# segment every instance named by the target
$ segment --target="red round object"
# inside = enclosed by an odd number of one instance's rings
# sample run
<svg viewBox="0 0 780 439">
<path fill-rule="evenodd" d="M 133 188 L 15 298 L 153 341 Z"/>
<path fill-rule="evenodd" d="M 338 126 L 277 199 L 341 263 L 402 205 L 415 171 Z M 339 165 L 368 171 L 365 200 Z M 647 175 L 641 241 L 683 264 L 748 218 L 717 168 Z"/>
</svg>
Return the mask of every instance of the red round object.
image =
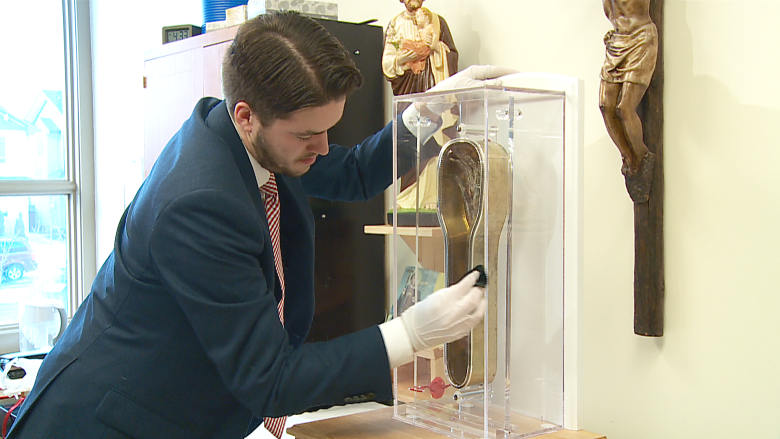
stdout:
<svg viewBox="0 0 780 439">
<path fill-rule="evenodd" d="M 433 398 L 436 399 L 440 399 L 444 395 L 445 389 L 450 386 L 445 384 L 444 380 L 440 377 L 436 377 L 429 385 L 429 389 Z"/>
</svg>

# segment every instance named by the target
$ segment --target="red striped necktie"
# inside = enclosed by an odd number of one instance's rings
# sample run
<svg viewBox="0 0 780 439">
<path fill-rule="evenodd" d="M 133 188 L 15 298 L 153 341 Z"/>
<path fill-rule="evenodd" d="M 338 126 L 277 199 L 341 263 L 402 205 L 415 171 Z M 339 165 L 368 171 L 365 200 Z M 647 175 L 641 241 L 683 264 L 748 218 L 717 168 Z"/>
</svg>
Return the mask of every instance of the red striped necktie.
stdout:
<svg viewBox="0 0 780 439">
<path fill-rule="evenodd" d="M 279 230 L 280 214 L 280 206 L 278 194 L 278 189 L 275 178 L 275 174 L 271 173 L 268 182 L 261 186 L 260 190 L 263 196 L 265 208 L 272 244 L 276 271 L 281 284 L 281 299 L 277 307 L 280 321 L 284 326 L 284 314 L 285 288 L 284 276 L 280 246 L 280 234 Z M 264 418 L 264 427 L 277 438 L 281 438 L 286 424 L 286 417 L 278 418 Z"/>
</svg>

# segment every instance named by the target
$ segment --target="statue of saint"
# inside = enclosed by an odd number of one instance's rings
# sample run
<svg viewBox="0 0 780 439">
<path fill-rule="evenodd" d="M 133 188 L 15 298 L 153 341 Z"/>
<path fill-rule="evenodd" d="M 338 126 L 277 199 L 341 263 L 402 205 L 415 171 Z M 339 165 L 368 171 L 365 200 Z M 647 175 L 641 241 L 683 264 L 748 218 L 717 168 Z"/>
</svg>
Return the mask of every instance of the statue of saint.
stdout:
<svg viewBox="0 0 780 439">
<path fill-rule="evenodd" d="M 392 85 L 394 95 L 424 92 L 442 80 L 457 72 L 458 53 L 448 26 L 443 18 L 427 9 L 422 7 L 424 0 L 400 0 L 405 6 L 405 10 L 394 18 L 387 26 L 382 61 L 383 72 Z"/>
<path fill-rule="evenodd" d="M 635 202 L 647 201 L 652 177 L 652 172 L 655 156 L 648 149 L 643 139 L 642 124 L 636 110 L 650 83 L 655 69 L 658 49 L 658 32 L 649 15 L 650 0 L 603 0 L 604 11 L 613 26 L 613 30 L 608 31 L 604 38 L 606 49 L 606 58 L 600 74 L 599 104 L 608 133 L 620 151 L 623 162 L 621 171 L 625 175 L 629 192 Z"/>
<path fill-rule="evenodd" d="M 405 6 L 405 10 L 392 19 L 386 28 L 382 61 L 382 69 L 385 76 L 391 84 L 394 95 L 400 95 L 424 92 L 450 76 L 458 72 L 458 54 L 448 24 L 443 18 L 422 6 L 424 0 L 400 0 Z M 426 204 L 430 205 L 432 195 L 435 204 L 435 178 L 431 187 L 429 179 L 436 176 L 436 156 L 442 139 L 432 139 L 429 147 L 424 148 L 421 159 L 426 164 L 420 177 L 413 168 L 401 178 L 401 185 L 404 191 L 399 202 L 402 207 L 409 208 L 413 206 L 418 183 L 426 196 Z M 449 132 L 454 129 L 451 125 L 457 119 L 450 115 L 443 115 L 448 128 L 443 131 Z"/>
</svg>

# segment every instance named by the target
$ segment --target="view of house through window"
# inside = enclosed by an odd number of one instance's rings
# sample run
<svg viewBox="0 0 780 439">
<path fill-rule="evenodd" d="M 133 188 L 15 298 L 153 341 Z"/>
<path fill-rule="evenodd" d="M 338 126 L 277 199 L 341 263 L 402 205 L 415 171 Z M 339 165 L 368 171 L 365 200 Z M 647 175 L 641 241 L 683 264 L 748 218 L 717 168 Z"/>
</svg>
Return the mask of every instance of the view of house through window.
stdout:
<svg viewBox="0 0 780 439">
<path fill-rule="evenodd" d="M 69 248 L 72 244 L 69 223 L 76 186 L 67 186 L 62 183 L 75 180 L 68 166 L 73 156 L 72 147 L 67 140 L 66 40 L 62 0 L 41 0 L 35 4 L 34 32 L 31 29 L 29 2 L 0 2 L 0 17 L 4 17 L 0 32 L 0 39 L 3 43 L 0 56 L 0 114 L 0 325 L 17 324 L 20 309 L 26 302 L 45 299 L 55 301 L 67 310 L 69 294 Z"/>
<path fill-rule="evenodd" d="M 66 308 L 68 304 L 67 237 L 66 212 L 66 196 L 0 196 L 0 257 L 2 273 L 0 280 L 0 324 L 12 324 L 17 322 L 19 306 L 29 300 L 48 299 L 56 299 Z"/>
</svg>

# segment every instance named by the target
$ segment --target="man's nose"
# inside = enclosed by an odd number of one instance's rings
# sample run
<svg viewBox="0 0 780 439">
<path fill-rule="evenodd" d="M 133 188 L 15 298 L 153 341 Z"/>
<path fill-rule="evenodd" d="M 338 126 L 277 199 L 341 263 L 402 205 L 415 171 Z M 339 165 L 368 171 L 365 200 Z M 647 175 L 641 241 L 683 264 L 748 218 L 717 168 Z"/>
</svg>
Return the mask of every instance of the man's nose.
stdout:
<svg viewBox="0 0 780 439">
<path fill-rule="evenodd" d="M 308 148 L 310 151 L 315 152 L 320 155 L 327 155 L 329 151 L 329 145 L 328 141 L 327 132 L 322 133 L 313 135 L 311 138 L 311 142 Z"/>
</svg>

